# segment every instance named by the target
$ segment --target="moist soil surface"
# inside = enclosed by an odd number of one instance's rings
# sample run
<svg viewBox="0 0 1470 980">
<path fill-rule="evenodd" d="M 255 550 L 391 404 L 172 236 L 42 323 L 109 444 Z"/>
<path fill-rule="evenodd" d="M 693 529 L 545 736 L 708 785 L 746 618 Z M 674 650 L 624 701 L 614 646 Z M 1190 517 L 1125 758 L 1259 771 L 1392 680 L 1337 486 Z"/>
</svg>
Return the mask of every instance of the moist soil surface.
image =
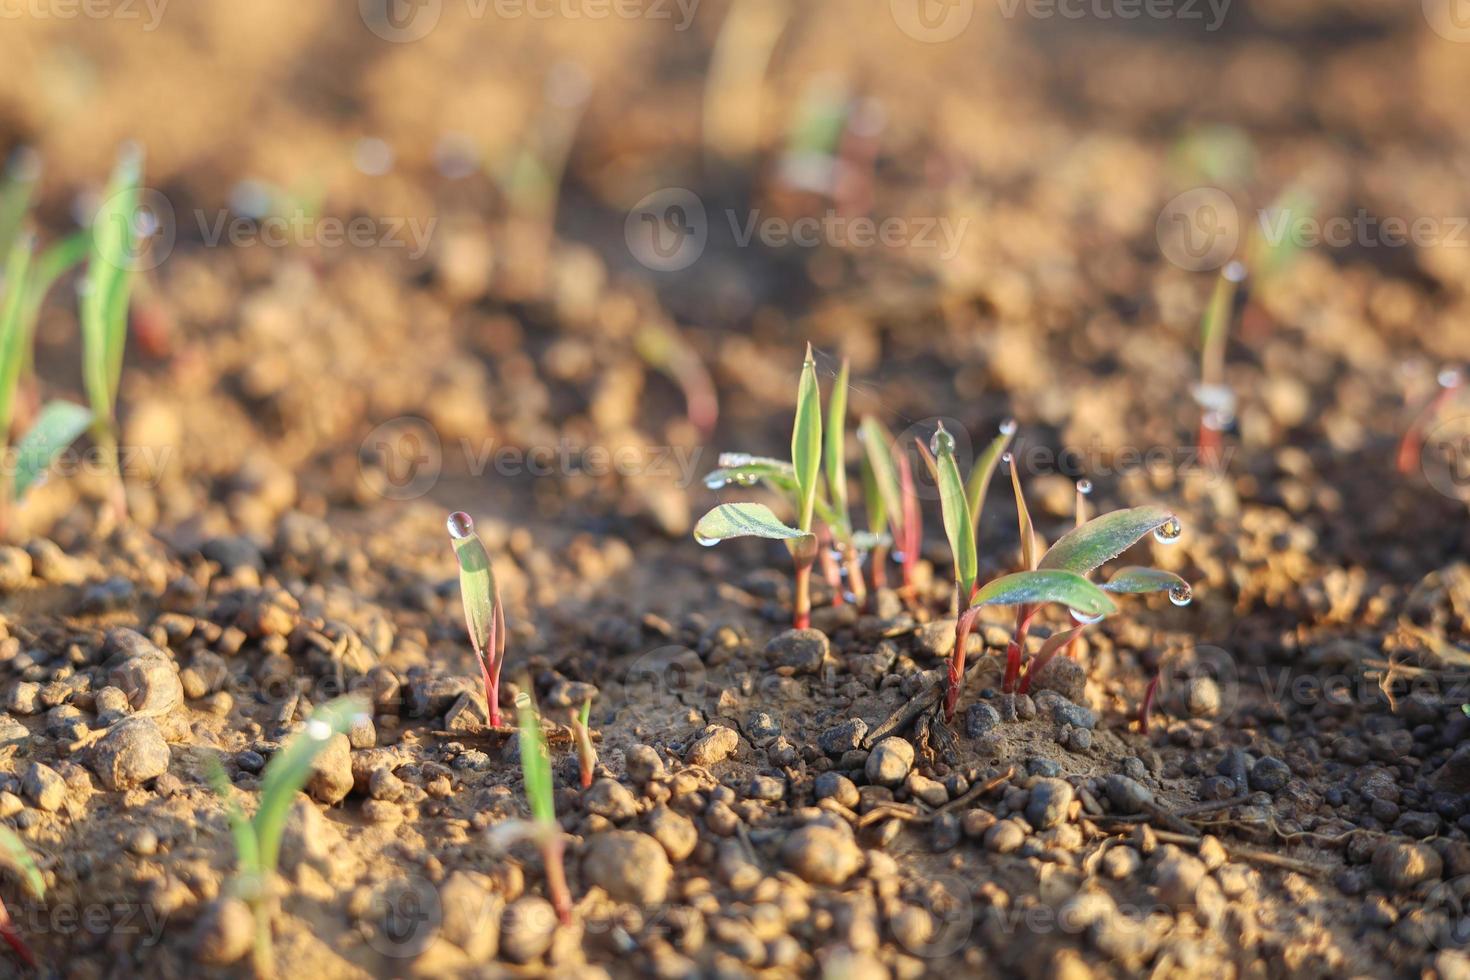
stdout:
<svg viewBox="0 0 1470 980">
<path fill-rule="evenodd" d="M 655 21 L 479 21 L 452 5 L 422 40 L 386 42 L 349 10 L 262 0 L 246 9 L 169 9 L 156 30 L 24 20 L 0 36 L 0 134 L 43 153 L 42 237 L 65 232 L 73 196 L 95 187 L 122 137 L 147 145 L 149 181 L 173 211 L 166 258 L 140 274 L 120 406 L 130 516 L 119 522 L 85 446 L 18 511 L 0 556 L 0 814 L 34 852 L 48 887 L 39 900 L 7 876 L 0 892 L 46 976 L 249 976 L 253 923 L 237 897 L 230 823 L 208 774 L 215 759 L 249 811 L 271 758 L 317 706 L 350 688 L 371 699 L 370 718 L 325 752 L 285 831 L 270 938 L 279 973 L 303 976 L 1470 976 L 1464 896 L 1470 890 L 1469 521 L 1442 435 L 1406 473 L 1394 466 L 1400 438 L 1467 343 L 1464 134 L 1470 48 L 1432 30 L 1416 4 L 1253 3 L 1212 33 L 1191 22 L 1007 17 L 981 6 L 958 41 L 915 41 L 879 5 L 857 24 L 845 4 L 805 4 L 786 25 L 763 86 L 707 91 L 707 66 L 728 5 L 708 3 L 681 33 Z M 1009 417 L 1038 532 L 1051 541 L 1073 525 L 1074 480 L 1091 480 L 1093 509 L 1167 505 L 1185 529 L 1174 544 L 1145 539 L 1118 562 L 1163 566 L 1193 583 L 1191 604 L 1130 596 L 1024 697 L 1000 693 L 1009 616 L 983 619 L 956 718 L 945 723 L 934 700 L 954 640 L 949 562 L 933 488 L 920 484 L 927 530 L 910 597 L 885 588 L 860 610 L 815 582 L 812 632 L 792 633 L 790 559 L 776 542 L 695 543 L 692 522 L 715 502 L 772 497 L 702 481 L 722 450 L 786 456 L 801 353 L 812 342 L 825 396 L 850 358 L 849 417 L 878 416 L 905 450 L 944 419 L 967 459 Z M 1367 234 L 1302 248 L 1280 274 L 1252 276 L 1226 350 L 1226 375 L 1240 402 L 1218 467 L 1196 453 L 1199 322 L 1216 274 L 1167 236 L 1169 202 L 1206 186 L 1235 202 L 1240 257 L 1278 194 L 1303 185 L 1319 217 L 1429 218 L 1440 236 L 1395 248 Z M 530 690 L 546 714 L 574 914 L 556 924 L 539 853 L 492 830 L 528 813 L 513 732 L 489 727 L 444 519 L 469 511 L 494 558 L 510 630 L 502 705 Z M 783 167 L 784 131 L 816 87 L 836 88 L 881 121 L 874 163 L 857 162 L 840 196 L 799 187 Z M 320 191 L 312 217 L 368 218 L 375 247 L 208 235 L 248 180 Z M 571 143 L 554 223 L 527 216 L 489 174 L 566 121 L 553 84 L 574 66 L 593 83 Z M 623 232 L 642 197 L 670 186 L 696 194 L 709 220 L 704 253 L 679 272 L 641 266 Z M 740 243 L 752 215 L 788 220 L 848 208 L 905 222 L 905 245 Z M 45 307 L 36 351 L 44 392 L 78 399 L 76 305 L 62 288 Z M 648 344 L 672 334 L 713 377 L 721 411 L 708 433 Z M 988 497 L 979 548 L 986 578 L 1020 567 L 1014 505 L 1002 478 Z M 701 144 L 701 104 L 758 107 L 753 139 Z M 592 788 L 581 789 L 568 722 L 588 694 L 599 759 Z M 1154 677 L 1161 678 L 1147 733 L 1137 711 Z M 1047 611 L 1033 637 L 1071 625 Z M 1458 424 L 1451 400 L 1428 428 Z"/>
</svg>

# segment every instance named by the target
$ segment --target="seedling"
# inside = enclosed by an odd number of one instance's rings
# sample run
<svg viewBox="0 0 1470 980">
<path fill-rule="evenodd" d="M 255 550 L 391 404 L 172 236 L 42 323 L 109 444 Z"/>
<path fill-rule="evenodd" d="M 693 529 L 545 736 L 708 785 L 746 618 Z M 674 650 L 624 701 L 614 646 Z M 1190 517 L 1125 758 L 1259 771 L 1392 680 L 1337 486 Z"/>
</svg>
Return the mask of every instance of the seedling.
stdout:
<svg viewBox="0 0 1470 980">
<path fill-rule="evenodd" d="M 8 827 L 0 826 L 0 866 L 7 868 L 19 879 L 26 893 L 37 900 L 44 898 L 45 882 L 24 841 Z M 36 958 L 16 928 L 4 903 L 0 900 L 0 937 L 27 966 L 34 969 L 37 965 Z"/>
<path fill-rule="evenodd" d="M 138 254 L 138 211 L 142 165 L 142 151 L 131 145 L 122 151 L 92 224 L 91 249 L 80 313 L 83 341 L 84 382 L 92 408 L 93 439 L 112 474 L 112 505 L 118 520 L 126 520 L 127 504 L 117 452 L 116 402 L 125 346 L 134 267 Z"/>
<path fill-rule="evenodd" d="M 503 606 L 488 553 L 475 532 L 473 519 L 465 512 L 455 512 L 448 517 L 447 526 L 459 566 L 460 587 L 468 634 L 480 668 L 486 699 L 489 724 L 498 728 L 501 724 L 499 701 L 500 675 L 505 656 L 506 634 Z"/>
<path fill-rule="evenodd" d="M 1225 351 L 1230 322 L 1233 318 L 1236 294 L 1246 275 L 1245 266 L 1239 262 L 1231 262 L 1225 266 L 1217 280 L 1201 321 L 1201 355 L 1200 380 L 1193 388 L 1192 394 L 1201 411 L 1197 444 L 1202 464 L 1214 468 L 1221 464 L 1222 434 L 1235 421 L 1236 399 L 1233 389 L 1226 383 L 1224 371 Z"/>
<path fill-rule="evenodd" d="M 591 736 L 590 715 L 592 700 L 590 694 L 573 718 L 571 727 L 574 735 L 579 761 L 579 772 L 582 789 L 589 788 L 592 784 L 597 755 Z"/>
<path fill-rule="evenodd" d="M 526 795 L 532 815 L 532 820 L 510 820 L 496 826 L 490 833 L 491 841 L 501 848 L 519 840 L 529 840 L 540 850 L 545 870 L 548 896 L 564 926 L 571 924 L 571 900 L 564 869 L 565 838 L 555 816 L 551 765 L 539 715 L 528 693 L 521 691 L 515 697 L 518 725 L 519 751 Z"/>
<path fill-rule="evenodd" d="M 737 0 L 730 8 L 718 31 L 710 61 L 703 98 L 702 127 L 706 161 L 711 163 L 718 158 L 735 159 L 751 155 L 759 148 L 762 132 L 761 93 L 765 87 L 765 76 L 776 46 L 792 14 L 792 4 L 785 0 Z"/>
<path fill-rule="evenodd" d="M 820 394 L 811 348 L 808 344 L 800 379 L 792 437 L 792 462 L 788 464 L 776 460 L 747 456 L 721 458 L 722 468 L 706 478 L 707 485 L 722 486 L 730 480 L 747 486 L 763 479 L 794 496 L 798 518 L 796 527 L 786 526 L 766 505 L 751 503 L 720 504 L 705 515 L 695 526 L 694 537 L 708 547 L 730 538 L 748 536 L 785 541 L 795 566 L 794 627 L 802 630 L 810 625 L 810 575 L 818 550 L 813 521 L 818 504 L 818 484 L 821 477 L 822 451 L 822 426 Z M 834 518 L 825 521 L 831 527 Z"/>
<path fill-rule="evenodd" d="M 844 358 L 829 400 L 824 451 L 825 472 L 831 516 L 830 526 L 835 545 L 840 549 L 853 602 L 859 605 L 864 604 L 866 593 L 860 555 L 873 550 L 878 542 L 871 532 L 866 535 L 854 530 L 850 517 L 845 452 L 847 394 L 851 364 Z M 834 588 L 834 605 L 843 599 L 840 580 Z"/>
<path fill-rule="evenodd" d="M 922 519 L 908 458 L 902 451 L 895 457 L 891 450 L 893 438 L 881 422 L 869 415 L 859 424 L 858 435 L 862 450 L 862 476 L 869 533 L 874 543 L 872 558 L 872 583 L 874 590 L 886 587 L 886 568 L 890 543 L 895 544 L 902 571 L 901 590 L 906 599 L 913 599 L 915 590 L 913 576 L 922 539 Z"/>
<path fill-rule="evenodd" d="M 0 451 L 8 448 L 10 430 L 15 416 L 15 403 L 18 384 L 30 353 L 35 308 L 39 307 L 39 296 L 54 278 L 55 260 L 37 276 L 32 263 L 33 238 L 24 233 L 12 247 L 5 265 L 5 290 L 0 305 Z M 15 449 L 14 467 L 10 475 L 0 480 L 0 530 L 8 524 L 11 508 L 41 477 L 57 456 L 83 432 L 92 421 L 92 412 L 65 400 L 48 403 Z"/>
<path fill-rule="evenodd" d="M 1396 458 L 1396 468 L 1401 475 L 1406 475 L 1421 466 L 1424 442 L 1427 430 L 1443 409 L 1462 388 L 1464 384 L 1463 374 L 1458 368 L 1446 367 L 1439 372 L 1436 379 L 1438 388 L 1417 414 L 1399 443 Z"/>
<path fill-rule="evenodd" d="M 39 157 L 35 151 L 27 147 L 22 147 L 14 152 L 7 162 L 4 175 L 0 182 L 0 254 L 7 254 L 22 231 L 41 172 Z"/>
<path fill-rule="evenodd" d="M 640 329 L 634 338 L 634 345 L 640 357 L 653 368 L 664 373 L 678 385 L 685 399 L 687 418 L 704 439 L 713 434 L 718 419 L 719 407 L 717 390 L 708 369 L 694 348 L 672 327 L 660 324 L 649 324 Z"/>
<path fill-rule="evenodd" d="M 237 877 L 233 885 L 237 895 L 253 908 L 256 925 L 254 960 L 257 973 L 265 978 L 274 974 L 271 940 L 271 917 L 276 899 L 272 881 L 278 865 L 281 839 L 293 801 L 310 776 L 317 757 L 337 734 L 345 734 L 367 710 L 367 704 L 357 696 L 349 695 L 332 700 L 313 711 L 303 730 L 290 738 L 265 767 L 261 783 L 259 805 L 253 817 L 247 818 L 234 797 L 234 788 L 217 759 L 211 758 L 210 780 L 226 806 L 236 850 Z"/>
</svg>

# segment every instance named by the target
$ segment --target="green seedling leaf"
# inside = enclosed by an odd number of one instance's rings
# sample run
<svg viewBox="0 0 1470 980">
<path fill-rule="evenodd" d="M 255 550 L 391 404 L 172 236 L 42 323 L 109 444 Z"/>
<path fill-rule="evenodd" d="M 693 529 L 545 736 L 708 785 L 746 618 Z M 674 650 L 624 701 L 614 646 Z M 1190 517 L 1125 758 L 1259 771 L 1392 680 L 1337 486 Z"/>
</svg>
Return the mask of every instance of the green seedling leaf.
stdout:
<svg viewBox="0 0 1470 980">
<path fill-rule="evenodd" d="M 870 416 L 865 416 L 859 425 L 858 433 L 863 453 L 863 478 L 869 530 L 879 535 L 887 530 L 890 520 L 896 525 L 902 519 L 902 499 L 896 468 L 890 452 L 891 436 L 881 422 Z"/>
<path fill-rule="evenodd" d="M 556 820 L 554 806 L 551 767 L 547 748 L 538 713 L 528 693 L 521 691 L 515 696 L 519 735 L 519 750 L 527 798 L 535 821 L 544 825 L 555 825 Z"/>
<path fill-rule="evenodd" d="M 1019 474 L 1019 468 L 1013 457 L 1008 453 L 1003 456 L 1009 468 L 1016 506 L 1023 568 L 1033 570 L 1037 568 L 1038 535 L 1035 530 L 1022 490 Z"/>
<path fill-rule="evenodd" d="M 743 486 L 752 486 L 762 482 L 777 492 L 790 497 L 794 503 L 798 500 L 799 490 L 794 470 L 789 462 L 766 457 L 759 457 L 741 453 L 725 453 L 719 457 L 719 468 L 705 476 L 705 485 L 711 489 L 721 489 L 732 484 Z"/>
<path fill-rule="evenodd" d="M 1113 600 L 1096 585 L 1074 572 L 1058 570 L 1020 571 L 997 579 L 980 589 L 970 604 L 971 609 L 984 606 L 1031 605 L 1052 602 L 1064 604 L 1086 618 L 1093 620 L 1117 611 Z"/>
<path fill-rule="evenodd" d="M 732 503 L 717 506 L 701 518 L 694 530 L 694 536 L 699 543 L 708 546 L 736 537 L 757 537 L 775 540 L 794 540 L 812 537 L 810 532 L 787 526 L 765 505 L 756 503 Z"/>
<path fill-rule="evenodd" d="M 22 148 L 14 153 L 7 165 L 3 179 L 0 183 L 0 254 L 6 254 L 14 244 L 29 210 L 34 190 L 40 175 L 39 157 L 32 149 Z"/>
<path fill-rule="evenodd" d="M 259 866 L 263 872 L 273 872 L 277 865 L 281 837 L 292 802 L 309 778 L 316 759 L 336 734 L 346 734 L 356 719 L 367 711 L 368 705 L 358 696 L 350 695 L 334 699 L 313 711 L 303 730 L 292 736 L 275 755 L 265 769 L 260 788 L 260 804 L 252 822 L 259 848 Z"/>
<path fill-rule="evenodd" d="M 841 539 L 849 538 L 851 531 L 845 455 L 845 441 L 847 394 L 850 369 L 849 361 L 844 359 L 835 384 L 829 398 L 826 430 L 827 436 L 824 448 L 827 484 L 830 504 L 837 523 L 831 524 L 835 535 Z"/>
<path fill-rule="evenodd" d="M 23 314 L 29 355 L 29 338 L 33 337 L 35 324 L 45 297 L 61 277 L 81 263 L 86 257 L 91 244 L 89 232 L 76 232 L 42 251 L 32 264 Z"/>
<path fill-rule="evenodd" d="M 253 825 L 240 806 L 236 797 L 235 790 L 217 755 L 209 755 L 205 762 L 205 773 L 211 787 L 224 804 L 236 850 L 239 870 L 243 875 L 259 876 L 261 872 L 259 848 Z"/>
<path fill-rule="evenodd" d="M 962 604 L 968 599 L 978 573 L 978 561 L 973 525 L 963 484 L 955 458 L 955 439 L 940 423 L 932 439 L 931 451 L 935 459 L 943 522 L 953 557 L 959 600 Z"/>
<path fill-rule="evenodd" d="M 1125 551 L 1148 533 L 1153 532 L 1160 541 L 1166 542 L 1178 537 L 1180 524 L 1174 514 L 1164 507 L 1150 505 L 1122 510 L 1099 516 L 1062 536 L 1043 556 L 1039 568 L 1059 569 L 1086 574 Z"/>
<path fill-rule="evenodd" d="M 26 287 L 34 245 L 32 236 L 22 235 L 11 247 L 5 263 L 3 300 L 0 304 L 0 444 L 7 443 L 12 419 L 14 396 L 25 354 L 25 339 L 22 321 L 26 294 Z"/>
<path fill-rule="evenodd" d="M 792 438 L 792 460 L 798 488 L 798 528 L 804 532 L 811 531 L 822 457 L 822 426 L 820 394 L 811 346 L 808 344 L 800 378 Z"/>
<path fill-rule="evenodd" d="M 1008 420 L 1001 425 L 999 434 L 975 461 L 966 484 L 965 493 L 975 535 L 978 536 L 986 495 L 995 470 L 1002 456 L 1007 450 L 1016 431 L 1015 420 Z"/>
<path fill-rule="evenodd" d="M 1183 578 L 1171 572 L 1155 568 L 1132 566 L 1120 569 L 1101 587 L 1106 591 L 1117 594 L 1143 594 L 1166 592 L 1176 605 L 1186 605 L 1192 598 L 1192 588 Z"/>
<path fill-rule="evenodd" d="M 80 304 L 84 352 L 84 381 L 99 425 L 112 420 L 125 340 L 133 266 L 136 260 L 136 220 L 140 191 L 142 156 L 137 147 L 127 147 L 120 156 L 93 221 L 86 287 Z"/>
<path fill-rule="evenodd" d="M 498 653 L 497 646 L 503 647 L 503 631 L 498 628 L 500 603 L 497 585 L 488 553 L 475 531 L 473 519 L 463 512 L 455 512 L 448 518 L 447 525 L 459 566 L 461 596 L 469 634 L 477 655 L 483 660 L 494 657 Z"/>
<path fill-rule="evenodd" d="M 44 879 L 34 859 L 24 841 L 8 827 L 0 825 L 0 865 L 7 867 L 20 878 L 29 894 L 37 899 L 43 898 L 46 890 Z"/>
<path fill-rule="evenodd" d="M 20 499 L 39 481 L 59 455 L 87 430 L 93 420 L 93 413 L 86 408 L 71 402 L 58 400 L 48 403 L 42 408 L 34 424 L 17 445 L 13 491 L 14 499 Z"/>
<path fill-rule="evenodd" d="M 1202 316 L 1201 325 L 1201 384 L 1210 387 L 1223 386 L 1225 347 L 1229 325 L 1233 313 L 1235 297 L 1239 284 L 1244 275 L 1244 268 L 1238 263 L 1230 263 L 1223 269 L 1217 279 L 1209 301 Z"/>
</svg>

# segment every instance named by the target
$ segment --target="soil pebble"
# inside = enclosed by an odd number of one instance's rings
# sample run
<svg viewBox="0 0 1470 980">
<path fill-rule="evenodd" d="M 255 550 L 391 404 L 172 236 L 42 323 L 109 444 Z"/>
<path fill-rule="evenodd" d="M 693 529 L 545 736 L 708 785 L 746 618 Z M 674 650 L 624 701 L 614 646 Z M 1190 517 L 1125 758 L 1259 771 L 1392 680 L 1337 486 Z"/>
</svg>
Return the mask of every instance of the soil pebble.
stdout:
<svg viewBox="0 0 1470 980">
<path fill-rule="evenodd" d="M 329 806 L 346 798 L 354 783 L 352 772 L 351 745 L 346 734 L 337 733 L 333 735 L 317 756 L 313 764 L 311 775 L 306 785 L 306 791 L 314 799 Z"/>
<path fill-rule="evenodd" d="M 1046 664 L 1038 674 L 1032 686 L 1039 690 L 1050 690 L 1073 702 L 1080 702 L 1084 697 L 1086 682 L 1086 674 L 1081 664 L 1065 656 L 1056 656 Z"/>
<path fill-rule="evenodd" d="M 664 902 L 673 873 L 665 848 L 655 838 L 637 831 L 611 831 L 595 835 L 590 839 L 581 865 L 584 878 L 591 884 L 599 886 L 616 901 L 651 906 Z"/>
<path fill-rule="evenodd" d="M 778 666 L 789 668 L 796 673 L 818 673 L 829 654 L 829 641 L 827 635 L 817 629 L 792 629 L 780 633 L 770 640 L 765 649 L 766 656 Z"/>
<path fill-rule="evenodd" d="M 227 966 L 243 958 L 252 948 L 255 927 L 254 918 L 249 906 L 240 898 L 224 897 L 208 903 L 195 928 L 193 943 L 195 954 L 200 962 L 213 966 Z"/>
<path fill-rule="evenodd" d="M 822 732 L 818 739 L 818 745 L 825 754 L 832 756 L 840 756 L 845 752 L 858 749 L 868 729 L 866 722 L 859 718 L 852 718 Z"/>
<path fill-rule="evenodd" d="M 501 954 L 511 962 L 525 964 L 537 959 L 550 948 L 558 923 L 556 912 L 550 902 L 538 896 L 522 896 L 506 906 L 501 917 L 499 944 Z"/>
<path fill-rule="evenodd" d="M 167 771 L 170 759 L 170 750 L 156 722 L 150 718 L 130 718 L 115 725 L 96 743 L 91 752 L 91 766 L 109 790 L 125 790 L 135 788 Z"/>
<path fill-rule="evenodd" d="M 845 807 L 854 808 L 858 805 L 860 798 L 858 789 L 852 781 L 840 773 L 833 771 L 828 771 L 819 774 L 814 782 L 814 789 L 817 799 L 831 799 Z"/>
<path fill-rule="evenodd" d="M 730 758 L 736 751 L 739 745 L 739 735 L 732 729 L 724 725 L 709 725 L 690 747 L 686 755 L 686 761 L 693 765 L 710 766 Z"/>
<path fill-rule="evenodd" d="M 1068 810 L 1074 798 L 1074 788 L 1064 780 L 1057 778 L 1040 778 L 1032 785 L 1025 810 L 1025 815 L 1028 822 L 1038 829 L 1049 829 L 1063 823 L 1066 819 Z"/>
<path fill-rule="evenodd" d="M 890 736 L 881 740 L 874 746 L 867 759 L 865 766 L 866 777 L 871 783 L 888 787 L 896 787 L 904 782 L 915 761 L 915 751 L 911 743 L 902 738 Z"/>
<path fill-rule="evenodd" d="M 473 963 L 482 963 L 494 958 L 498 950 L 504 902 L 501 896 L 492 891 L 490 878 L 482 874 L 460 870 L 453 872 L 439 889 L 440 907 L 440 936 L 464 951 Z"/>
<path fill-rule="evenodd" d="M 1282 761 L 1273 757 L 1267 756 L 1257 761 L 1250 771 L 1249 784 L 1251 789 L 1260 792 L 1275 793 L 1285 788 L 1291 776 L 1290 768 Z"/>
<path fill-rule="evenodd" d="M 46 811 L 55 811 L 61 808 L 67 796 L 68 790 L 66 782 L 60 774 L 50 767 L 33 762 L 26 768 L 22 781 L 23 793 L 39 808 Z"/>
<path fill-rule="evenodd" d="M 863 854 L 848 831 L 822 824 L 810 824 L 799 829 L 786 838 L 781 850 L 781 855 L 785 865 L 809 883 L 822 885 L 841 886 L 863 865 Z"/>
<path fill-rule="evenodd" d="M 29 582 L 33 568 L 32 557 L 24 550 L 14 546 L 0 546 L 0 593 L 10 593 L 19 590 Z"/>
<path fill-rule="evenodd" d="M 637 801 L 630 790 L 612 778 L 603 778 L 595 781 L 583 796 L 583 805 L 588 812 L 596 814 L 616 823 L 621 823 L 631 819 L 637 815 L 638 809 Z"/>
<path fill-rule="evenodd" d="M 1442 859 L 1430 845 L 1392 840 L 1384 840 L 1374 849 L 1372 857 L 1372 868 L 1375 880 L 1383 887 L 1391 891 L 1405 891 L 1423 881 L 1439 878 L 1442 870 Z"/>
</svg>

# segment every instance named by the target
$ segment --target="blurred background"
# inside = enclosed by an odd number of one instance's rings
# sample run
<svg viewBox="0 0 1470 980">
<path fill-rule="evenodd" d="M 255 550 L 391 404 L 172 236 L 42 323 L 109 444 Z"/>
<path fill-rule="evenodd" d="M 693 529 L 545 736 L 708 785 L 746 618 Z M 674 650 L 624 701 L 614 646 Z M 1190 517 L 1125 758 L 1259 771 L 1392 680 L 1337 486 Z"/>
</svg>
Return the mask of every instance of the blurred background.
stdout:
<svg viewBox="0 0 1470 980">
<path fill-rule="evenodd" d="M 1201 312 L 1219 267 L 1247 254 L 1289 194 L 1318 240 L 1297 243 L 1290 276 L 1253 281 L 1253 303 L 1226 359 L 1240 403 L 1235 438 L 1246 453 L 1292 447 L 1335 494 L 1331 472 L 1390 455 L 1404 416 L 1465 347 L 1470 199 L 1470 12 L 1457 0 L 367 0 L 355 3 L 2 0 L 0 145 L 42 166 L 38 200 L 43 239 L 88 218 L 121 144 L 145 149 L 150 252 L 137 301 L 121 410 L 127 445 L 167 450 L 130 489 L 141 520 L 208 533 L 229 524 L 264 533 L 281 513 L 462 497 L 471 482 L 499 507 L 606 528 L 628 520 L 661 534 L 686 534 L 717 448 L 781 454 L 802 344 L 812 340 L 827 375 L 852 358 L 854 413 L 875 412 L 900 434 L 947 415 L 979 440 L 1011 414 L 1038 446 L 1087 448 L 1105 494 L 1118 489 L 1100 462 L 1121 447 L 1192 446 Z M 39 332 L 43 383 L 61 394 L 80 391 L 74 301 L 58 290 Z M 547 480 L 494 454 L 541 450 L 560 479 Z M 1418 230 L 1394 244 L 1389 218 Z M 590 446 L 627 462 L 593 466 Z"/>
</svg>

